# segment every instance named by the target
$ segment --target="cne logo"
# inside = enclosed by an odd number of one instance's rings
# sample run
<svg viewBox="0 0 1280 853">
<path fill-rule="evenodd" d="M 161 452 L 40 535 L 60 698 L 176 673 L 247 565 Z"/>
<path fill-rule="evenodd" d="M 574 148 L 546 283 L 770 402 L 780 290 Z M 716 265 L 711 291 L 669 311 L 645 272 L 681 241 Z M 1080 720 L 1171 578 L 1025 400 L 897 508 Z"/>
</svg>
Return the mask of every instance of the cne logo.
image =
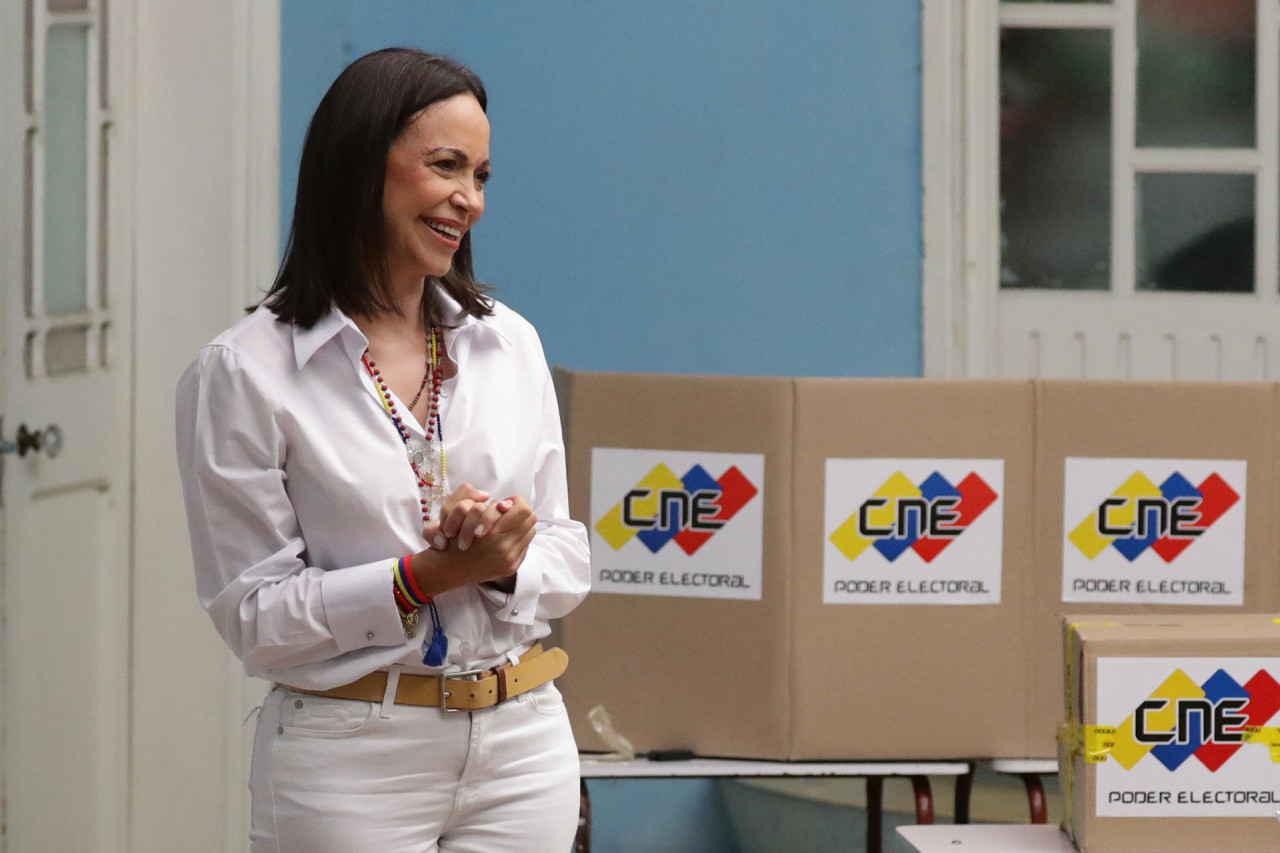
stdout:
<svg viewBox="0 0 1280 853">
<path fill-rule="evenodd" d="M 856 560 L 869 548 L 873 548 L 891 563 L 910 548 L 927 563 L 936 558 L 953 540 L 961 535 L 999 496 L 976 472 L 971 472 L 955 486 L 936 470 L 916 486 L 902 471 L 896 471 L 833 532 L 828 539 L 851 561 Z"/>
<path fill-rule="evenodd" d="M 758 494 L 758 489 L 737 466 L 731 466 L 718 478 L 714 478 L 700 464 L 695 464 L 681 477 L 677 477 L 665 463 L 659 463 L 595 524 L 595 529 L 614 550 L 620 550 L 635 537 L 654 554 L 672 541 L 691 556 Z"/>
<path fill-rule="evenodd" d="M 1242 685 L 1221 668 L 1199 686 L 1183 670 L 1178 669 L 1145 700 L 1134 711 L 1117 730 L 1109 755 L 1128 771 L 1149 754 L 1172 772 L 1194 755 L 1210 772 L 1216 772 L 1280 710 L 1280 686 L 1266 670 L 1260 670 Z"/>
<path fill-rule="evenodd" d="M 1213 473 L 1196 486 L 1176 470 L 1158 486 L 1141 471 L 1137 471 L 1108 497 L 1068 535 L 1068 539 L 1091 561 L 1110 545 L 1132 563 L 1149 548 L 1169 564 L 1225 514 L 1239 499 L 1239 495 L 1218 473 Z"/>
</svg>

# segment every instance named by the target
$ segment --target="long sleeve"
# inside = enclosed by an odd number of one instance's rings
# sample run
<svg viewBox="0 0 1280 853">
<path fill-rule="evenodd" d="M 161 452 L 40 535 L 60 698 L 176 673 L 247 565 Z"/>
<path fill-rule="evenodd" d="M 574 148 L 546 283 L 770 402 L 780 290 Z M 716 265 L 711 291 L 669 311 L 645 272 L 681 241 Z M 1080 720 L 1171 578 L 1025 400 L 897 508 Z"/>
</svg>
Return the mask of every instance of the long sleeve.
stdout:
<svg viewBox="0 0 1280 853">
<path fill-rule="evenodd" d="M 405 640 L 391 591 L 388 559 L 332 570 L 309 565 L 299 522 L 290 498 L 285 468 L 287 443 L 279 422 L 279 411 L 263 379 L 255 375 L 254 366 L 228 347 L 215 344 L 205 348 L 181 379 L 177 391 L 177 448 L 190 533 L 199 599 L 227 644 L 253 674 L 322 661 L 358 648 L 403 645 Z"/>
<path fill-rule="evenodd" d="M 564 616 L 581 602 L 589 590 L 591 576 L 588 539 L 584 525 L 570 518 L 564 448 L 558 407 L 551 376 L 543 361 L 545 375 L 530 503 L 538 519 L 535 536 L 517 573 L 515 590 L 510 595 L 486 588 L 485 596 L 500 606 L 495 618 L 517 624 L 532 624 L 535 619 L 543 621 Z"/>
</svg>

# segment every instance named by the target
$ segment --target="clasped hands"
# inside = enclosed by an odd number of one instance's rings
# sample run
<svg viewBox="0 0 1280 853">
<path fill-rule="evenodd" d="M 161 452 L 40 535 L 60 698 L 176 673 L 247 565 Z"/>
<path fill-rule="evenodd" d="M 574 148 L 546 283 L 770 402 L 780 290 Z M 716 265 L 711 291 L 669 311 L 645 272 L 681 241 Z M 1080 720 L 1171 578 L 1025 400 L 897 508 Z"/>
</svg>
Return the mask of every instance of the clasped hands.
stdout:
<svg viewBox="0 0 1280 853">
<path fill-rule="evenodd" d="M 447 560 L 451 568 L 462 573 L 464 582 L 487 583 L 506 592 L 513 592 L 516 573 L 535 534 L 536 516 L 525 498 L 513 495 L 493 502 L 489 493 L 465 483 L 443 500 L 438 517 L 426 524 L 423 534 L 430 547 L 424 554 L 434 552 L 439 560 Z"/>
</svg>

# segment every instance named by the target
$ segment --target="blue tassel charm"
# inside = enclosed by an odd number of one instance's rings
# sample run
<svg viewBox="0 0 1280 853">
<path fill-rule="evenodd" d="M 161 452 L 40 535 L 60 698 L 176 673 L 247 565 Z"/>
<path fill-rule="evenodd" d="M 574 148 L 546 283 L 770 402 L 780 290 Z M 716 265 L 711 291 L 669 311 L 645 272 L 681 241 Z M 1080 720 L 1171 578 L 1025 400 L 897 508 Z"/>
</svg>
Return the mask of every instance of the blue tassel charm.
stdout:
<svg viewBox="0 0 1280 853">
<path fill-rule="evenodd" d="M 440 627 L 436 625 L 433 629 L 430 643 L 423 658 L 424 665 L 435 667 L 444 665 L 448 650 L 448 638 Z"/>
<path fill-rule="evenodd" d="M 448 652 L 448 639 L 443 630 L 435 603 L 433 601 L 428 604 L 433 626 L 430 641 L 425 650 L 423 661 L 425 665 L 434 667 L 443 666 Z"/>
</svg>

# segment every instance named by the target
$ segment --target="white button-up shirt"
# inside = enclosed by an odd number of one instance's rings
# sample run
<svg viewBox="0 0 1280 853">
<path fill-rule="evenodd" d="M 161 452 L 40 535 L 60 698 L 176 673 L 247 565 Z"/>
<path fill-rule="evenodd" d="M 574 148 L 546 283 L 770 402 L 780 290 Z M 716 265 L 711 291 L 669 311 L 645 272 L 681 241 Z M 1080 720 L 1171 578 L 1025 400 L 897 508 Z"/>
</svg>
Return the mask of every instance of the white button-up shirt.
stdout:
<svg viewBox="0 0 1280 853">
<path fill-rule="evenodd" d="M 327 689 L 396 663 L 415 673 L 439 671 L 422 665 L 421 638 L 432 630 L 424 608 L 416 638 L 406 639 L 392 592 L 394 559 L 425 549 L 417 484 L 401 440 L 360 360 L 368 341 L 353 321 L 335 308 L 309 330 L 282 322 L 264 306 L 204 347 L 180 381 L 177 392 L 177 443 L 200 602 L 250 675 L 309 689 Z M 442 386 L 440 405 L 449 488 L 468 482 L 497 499 L 517 494 L 527 498 L 539 521 L 511 594 L 472 584 L 435 597 L 450 648 L 445 666 L 494 666 L 509 652 L 520 653 L 549 633 L 548 620 L 568 613 L 587 594 L 590 578 L 587 536 L 582 524 L 569 519 L 563 445 L 555 393 L 538 336 L 530 323 L 498 302 L 490 317 L 472 318 L 441 292 L 445 306 L 445 345 L 459 371 Z M 424 441 L 422 426 L 411 416 L 402 419 L 410 434 Z"/>
</svg>

